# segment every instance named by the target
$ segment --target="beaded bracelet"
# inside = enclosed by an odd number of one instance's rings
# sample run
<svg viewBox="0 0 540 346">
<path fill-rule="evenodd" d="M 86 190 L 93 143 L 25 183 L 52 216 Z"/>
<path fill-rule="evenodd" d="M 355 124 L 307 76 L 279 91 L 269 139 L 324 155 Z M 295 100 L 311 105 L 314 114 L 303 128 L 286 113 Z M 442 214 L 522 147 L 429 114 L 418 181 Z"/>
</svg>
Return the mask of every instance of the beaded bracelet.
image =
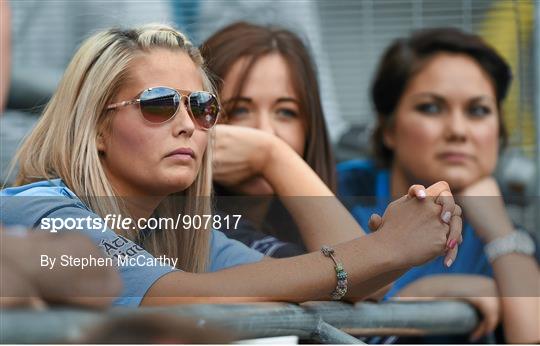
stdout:
<svg viewBox="0 0 540 346">
<path fill-rule="evenodd" d="M 331 294 L 331 300 L 341 300 L 343 296 L 347 293 L 348 285 L 347 277 L 347 273 L 344 269 L 342 263 L 336 260 L 334 256 L 335 252 L 334 249 L 328 246 L 323 246 L 320 251 L 327 257 L 331 258 L 335 265 L 335 268 L 337 280 L 337 286 Z"/>
</svg>

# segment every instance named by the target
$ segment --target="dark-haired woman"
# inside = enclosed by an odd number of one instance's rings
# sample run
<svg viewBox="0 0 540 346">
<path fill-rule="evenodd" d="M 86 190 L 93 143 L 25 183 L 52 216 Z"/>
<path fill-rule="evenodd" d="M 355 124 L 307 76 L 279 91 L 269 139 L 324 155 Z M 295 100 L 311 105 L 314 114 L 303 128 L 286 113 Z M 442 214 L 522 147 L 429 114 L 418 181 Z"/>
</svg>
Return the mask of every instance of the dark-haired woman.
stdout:
<svg viewBox="0 0 540 346">
<path fill-rule="evenodd" d="M 511 79 L 510 69 L 504 60 L 477 36 L 452 29 L 431 29 L 414 33 L 411 37 L 397 40 L 386 50 L 375 76 L 372 88 L 372 98 L 378 118 L 374 139 L 374 146 L 379 165 L 369 161 L 353 161 L 339 165 L 340 194 L 344 196 L 376 196 L 378 201 L 374 204 L 352 202 L 352 211 L 358 221 L 365 226 L 371 213 L 380 211 L 393 197 L 398 195 L 411 184 L 428 184 L 440 180 L 448 181 L 452 191 L 458 195 L 466 218 L 463 235 L 462 255 L 451 266 L 440 258 L 409 271 L 396 282 L 387 296 L 430 297 L 474 297 L 471 302 L 483 312 L 484 320 L 472 335 L 473 340 L 495 329 L 501 311 L 506 340 L 510 342 L 535 342 L 539 340 L 539 307 L 538 298 L 538 267 L 533 255 L 534 243 L 528 234 L 517 230 L 512 223 L 503 203 L 500 190 L 492 174 L 496 166 L 499 149 L 506 139 L 501 107 Z"/>
</svg>

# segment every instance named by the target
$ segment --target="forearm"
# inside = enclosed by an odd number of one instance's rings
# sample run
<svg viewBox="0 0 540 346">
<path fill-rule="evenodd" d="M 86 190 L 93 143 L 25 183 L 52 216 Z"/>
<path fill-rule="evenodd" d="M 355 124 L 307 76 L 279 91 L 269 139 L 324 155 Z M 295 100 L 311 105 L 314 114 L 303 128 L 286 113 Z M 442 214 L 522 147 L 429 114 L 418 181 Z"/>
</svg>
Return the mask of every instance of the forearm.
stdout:
<svg viewBox="0 0 540 346">
<path fill-rule="evenodd" d="M 180 272 L 172 273 L 163 277 L 154 284 L 145 297 L 143 304 L 152 305 L 191 301 L 193 297 L 222 297 L 218 300 L 281 301 L 300 302 L 310 300 L 327 299 L 336 286 L 336 275 L 332 261 L 319 251 L 291 258 L 266 261 L 237 267 L 213 273 L 201 274 L 192 274 Z M 400 264 L 396 259 L 382 255 L 385 244 L 375 234 L 334 246 L 337 256 L 347 270 L 351 287 L 376 277 L 381 273 L 399 269 Z M 170 297 L 165 299 L 160 297 Z"/>
<path fill-rule="evenodd" d="M 397 295 L 401 297 L 428 298 L 458 298 L 484 296 L 496 296 L 497 292 L 494 288 L 493 280 L 488 277 L 477 275 L 470 275 L 466 274 L 460 275 L 454 275 L 441 274 L 425 277 L 415 281 L 400 290 Z"/>
<path fill-rule="evenodd" d="M 510 343 L 534 343 L 540 340 L 540 291 L 539 287 L 540 285 L 538 267 L 536 261 L 533 257 L 520 254 L 507 254 L 496 259 L 493 264 L 493 270 L 501 298 L 501 304 L 503 315 L 503 322 L 506 341 Z"/>
<path fill-rule="evenodd" d="M 506 340 L 511 343 L 526 343 L 540 341 L 540 311 L 540 277 L 538 265 L 534 257 L 516 253 L 511 253 L 499 257 L 492 263 L 494 278 L 496 282 L 501 300 L 504 331 Z M 504 237 L 512 232 L 514 228 L 501 199 L 493 199 L 493 204 L 492 215 L 486 223 L 480 225 L 485 242 L 488 243 L 500 237 Z M 493 210 L 500 210 L 494 213 Z"/>
<path fill-rule="evenodd" d="M 492 264 L 494 276 L 500 297 L 505 335 L 508 342 L 536 342 L 540 339 L 539 334 L 539 279 L 538 265 L 533 257 L 515 253 L 511 253 L 497 257 Z M 508 214 L 499 188 L 494 178 L 487 176 L 459 193 L 463 196 L 460 201 L 466 215 L 479 237 L 487 244 L 498 238 L 505 237 L 515 230 Z M 484 196 L 481 200 L 478 196 Z"/>
<path fill-rule="evenodd" d="M 383 298 L 391 287 L 391 284 L 408 270 L 403 269 L 382 273 L 371 279 L 353 285 L 349 288 L 349 292 L 346 297 L 349 301 L 360 301 L 366 299 L 372 299 L 379 300 Z"/>
<path fill-rule="evenodd" d="M 305 245 L 308 251 L 318 251 L 322 245 L 332 245 L 358 238 L 364 234 L 362 229 L 351 215 L 311 168 L 289 147 L 279 141 L 275 142 L 269 162 L 265 165 L 263 174 L 272 186 L 293 218 L 298 227 Z"/>
<path fill-rule="evenodd" d="M 497 284 L 499 292 L 501 297 L 538 297 L 540 293 L 540 277 L 539 270 L 535 257 L 517 253 L 510 253 L 496 258 L 492 264 L 494 278 Z M 499 238 L 507 236 L 514 231 L 514 227 L 505 209 L 501 206 L 495 214 L 491 218 L 490 222 L 477 226 L 483 235 L 483 241 L 487 244 Z"/>
</svg>

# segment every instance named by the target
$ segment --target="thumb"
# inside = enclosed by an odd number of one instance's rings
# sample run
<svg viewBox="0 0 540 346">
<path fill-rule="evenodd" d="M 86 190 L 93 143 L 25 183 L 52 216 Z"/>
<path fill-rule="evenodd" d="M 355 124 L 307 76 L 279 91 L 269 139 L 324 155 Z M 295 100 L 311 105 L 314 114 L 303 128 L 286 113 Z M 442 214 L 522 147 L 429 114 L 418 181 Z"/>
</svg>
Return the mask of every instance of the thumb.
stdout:
<svg viewBox="0 0 540 346">
<path fill-rule="evenodd" d="M 381 216 L 375 213 L 371 215 L 368 224 L 368 226 L 371 232 L 375 232 L 376 231 L 381 227 L 383 220 Z"/>
</svg>

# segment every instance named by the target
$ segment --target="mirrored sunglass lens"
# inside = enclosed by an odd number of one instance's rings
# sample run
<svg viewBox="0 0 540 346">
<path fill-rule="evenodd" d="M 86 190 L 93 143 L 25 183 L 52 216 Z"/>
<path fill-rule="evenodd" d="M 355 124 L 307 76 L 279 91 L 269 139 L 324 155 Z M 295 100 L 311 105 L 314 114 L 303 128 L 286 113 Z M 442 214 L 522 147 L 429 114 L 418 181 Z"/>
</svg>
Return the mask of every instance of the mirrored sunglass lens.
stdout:
<svg viewBox="0 0 540 346">
<path fill-rule="evenodd" d="M 190 97 L 190 108 L 194 118 L 201 127 L 208 129 L 212 127 L 216 123 L 219 111 L 219 106 L 217 100 L 211 93 L 207 92 L 193 92 Z"/>
<path fill-rule="evenodd" d="M 179 95 L 175 90 L 167 88 L 154 88 L 144 91 L 140 98 L 141 99 L 140 103 L 142 114 L 147 121 L 154 123 L 161 123 L 170 119 L 177 111 L 180 101 Z"/>
</svg>

